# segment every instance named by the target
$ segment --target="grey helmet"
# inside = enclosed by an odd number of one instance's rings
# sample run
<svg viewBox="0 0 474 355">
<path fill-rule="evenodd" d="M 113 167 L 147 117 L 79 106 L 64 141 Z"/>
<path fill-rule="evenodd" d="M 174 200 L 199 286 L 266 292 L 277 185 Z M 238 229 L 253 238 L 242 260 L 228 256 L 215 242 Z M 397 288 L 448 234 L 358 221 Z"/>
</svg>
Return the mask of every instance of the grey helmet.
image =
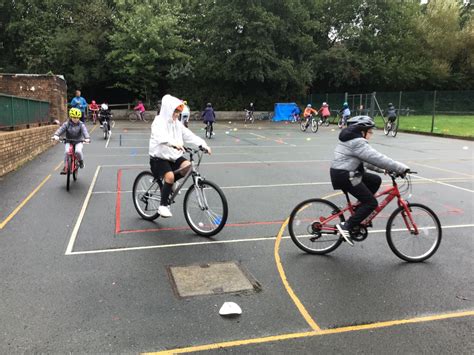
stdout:
<svg viewBox="0 0 474 355">
<path fill-rule="evenodd" d="M 361 128 L 361 130 L 367 130 L 371 128 L 375 127 L 375 123 L 371 117 L 364 115 L 360 115 L 362 116 L 356 116 L 351 118 L 347 121 L 347 125 L 350 126 L 357 126 Z"/>
</svg>

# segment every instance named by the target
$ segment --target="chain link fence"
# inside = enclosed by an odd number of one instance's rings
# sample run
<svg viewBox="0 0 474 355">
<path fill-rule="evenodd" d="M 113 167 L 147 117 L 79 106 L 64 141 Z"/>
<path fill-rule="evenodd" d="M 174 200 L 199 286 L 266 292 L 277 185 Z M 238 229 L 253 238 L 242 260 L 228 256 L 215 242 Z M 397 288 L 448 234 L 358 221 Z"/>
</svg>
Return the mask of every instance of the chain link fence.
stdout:
<svg viewBox="0 0 474 355">
<path fill-rule="evenodd" d="M 399 121 L 399 128 L 406 131 L 423 132 L 446 135 L 474 137 L 474 90 L 466 90 L 464 91 L 416 91 L 410 92 L 406 91 L 388 92 L 354 93 L 335 93 L 313 94 L 307 98 L 307 102 L 319 107 L 323 101 L 328 103 L 334 116 L 341 109 L 343 102 L 348 102 L 352 115 L 369 115 L 374 118 L 378 127 L 382 128 L 389 103 L 395 106 Z"/>
</svg>

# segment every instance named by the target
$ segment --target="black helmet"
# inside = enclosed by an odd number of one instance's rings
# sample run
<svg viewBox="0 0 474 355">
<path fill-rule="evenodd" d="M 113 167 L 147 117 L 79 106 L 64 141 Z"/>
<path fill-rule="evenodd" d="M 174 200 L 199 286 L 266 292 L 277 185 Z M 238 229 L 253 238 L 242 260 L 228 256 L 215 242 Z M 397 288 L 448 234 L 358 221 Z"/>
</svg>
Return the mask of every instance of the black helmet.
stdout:
<svg viewBox="0 0 474 355">
<path fill-rule="evenodd" d="M 361 130 L 367 130 L 376 126 L 372 118 L 368 116 L 363 115 L 361 116 L 356 116 L 351 118 L 347 121 L 347 125 L 350 126 L 356 126 L 360 127 Z"/>
</svg>

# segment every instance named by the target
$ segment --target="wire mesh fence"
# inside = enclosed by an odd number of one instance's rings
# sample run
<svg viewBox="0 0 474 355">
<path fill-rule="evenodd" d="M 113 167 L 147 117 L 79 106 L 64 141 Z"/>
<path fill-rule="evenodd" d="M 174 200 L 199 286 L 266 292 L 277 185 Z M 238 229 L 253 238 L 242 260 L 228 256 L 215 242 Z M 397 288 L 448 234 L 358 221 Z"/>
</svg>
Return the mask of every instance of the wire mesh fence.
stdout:
<svg viewBox="0 0 474 355">
<path fill-rule="evenodd" d="M 338 112 L 344 102 L 348 103 L 352 115 L 369 115 L 375 119 L 378 127 L 383 127 L 389 104 L 395 106 L 401 130 L 459 136 L 474 137 L 474 91 L 470 90 L 463 91 L 418 91 L 410 92 L 406 91 L 388 92 L 354 93 L 335 93 L 313 94 L 307 99 L 317 106 L 324 101 L 330 105 L 333 115 Z"/>
</svg>

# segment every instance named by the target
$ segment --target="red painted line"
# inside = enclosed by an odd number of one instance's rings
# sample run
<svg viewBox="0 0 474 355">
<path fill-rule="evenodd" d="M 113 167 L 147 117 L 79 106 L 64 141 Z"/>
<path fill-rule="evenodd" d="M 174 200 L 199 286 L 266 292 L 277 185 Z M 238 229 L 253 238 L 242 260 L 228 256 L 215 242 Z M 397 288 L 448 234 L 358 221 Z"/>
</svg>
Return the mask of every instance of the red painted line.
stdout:
<svg viewBox="0 0 474 355">
<path fill-rule="evenodd" d="M 116 234 L 124 234 L 145 233 L 150 232 L 171 231 L 186 230 L 191 229 L 187 226 L 181 226 L 179 227 L 169 227 L 157 228 L 129 230 L 121 230 Z M 244 222 L 228 224 L 224 225 L 227 227 L 242 227 L 246 226 L 265 225 L 281 225 L 284 221 L 258 221 L 254 222 Z"/>
<path fill-rule="evenodd" d="M 117 185 L 116 206 L 116 217 L 115 234 L 120 234 L 120 227 L 121 229 L 120 222 L 121 202 L 121 183 L 122 169 L 118 169 L 117 174 Z"/>
</svg>

